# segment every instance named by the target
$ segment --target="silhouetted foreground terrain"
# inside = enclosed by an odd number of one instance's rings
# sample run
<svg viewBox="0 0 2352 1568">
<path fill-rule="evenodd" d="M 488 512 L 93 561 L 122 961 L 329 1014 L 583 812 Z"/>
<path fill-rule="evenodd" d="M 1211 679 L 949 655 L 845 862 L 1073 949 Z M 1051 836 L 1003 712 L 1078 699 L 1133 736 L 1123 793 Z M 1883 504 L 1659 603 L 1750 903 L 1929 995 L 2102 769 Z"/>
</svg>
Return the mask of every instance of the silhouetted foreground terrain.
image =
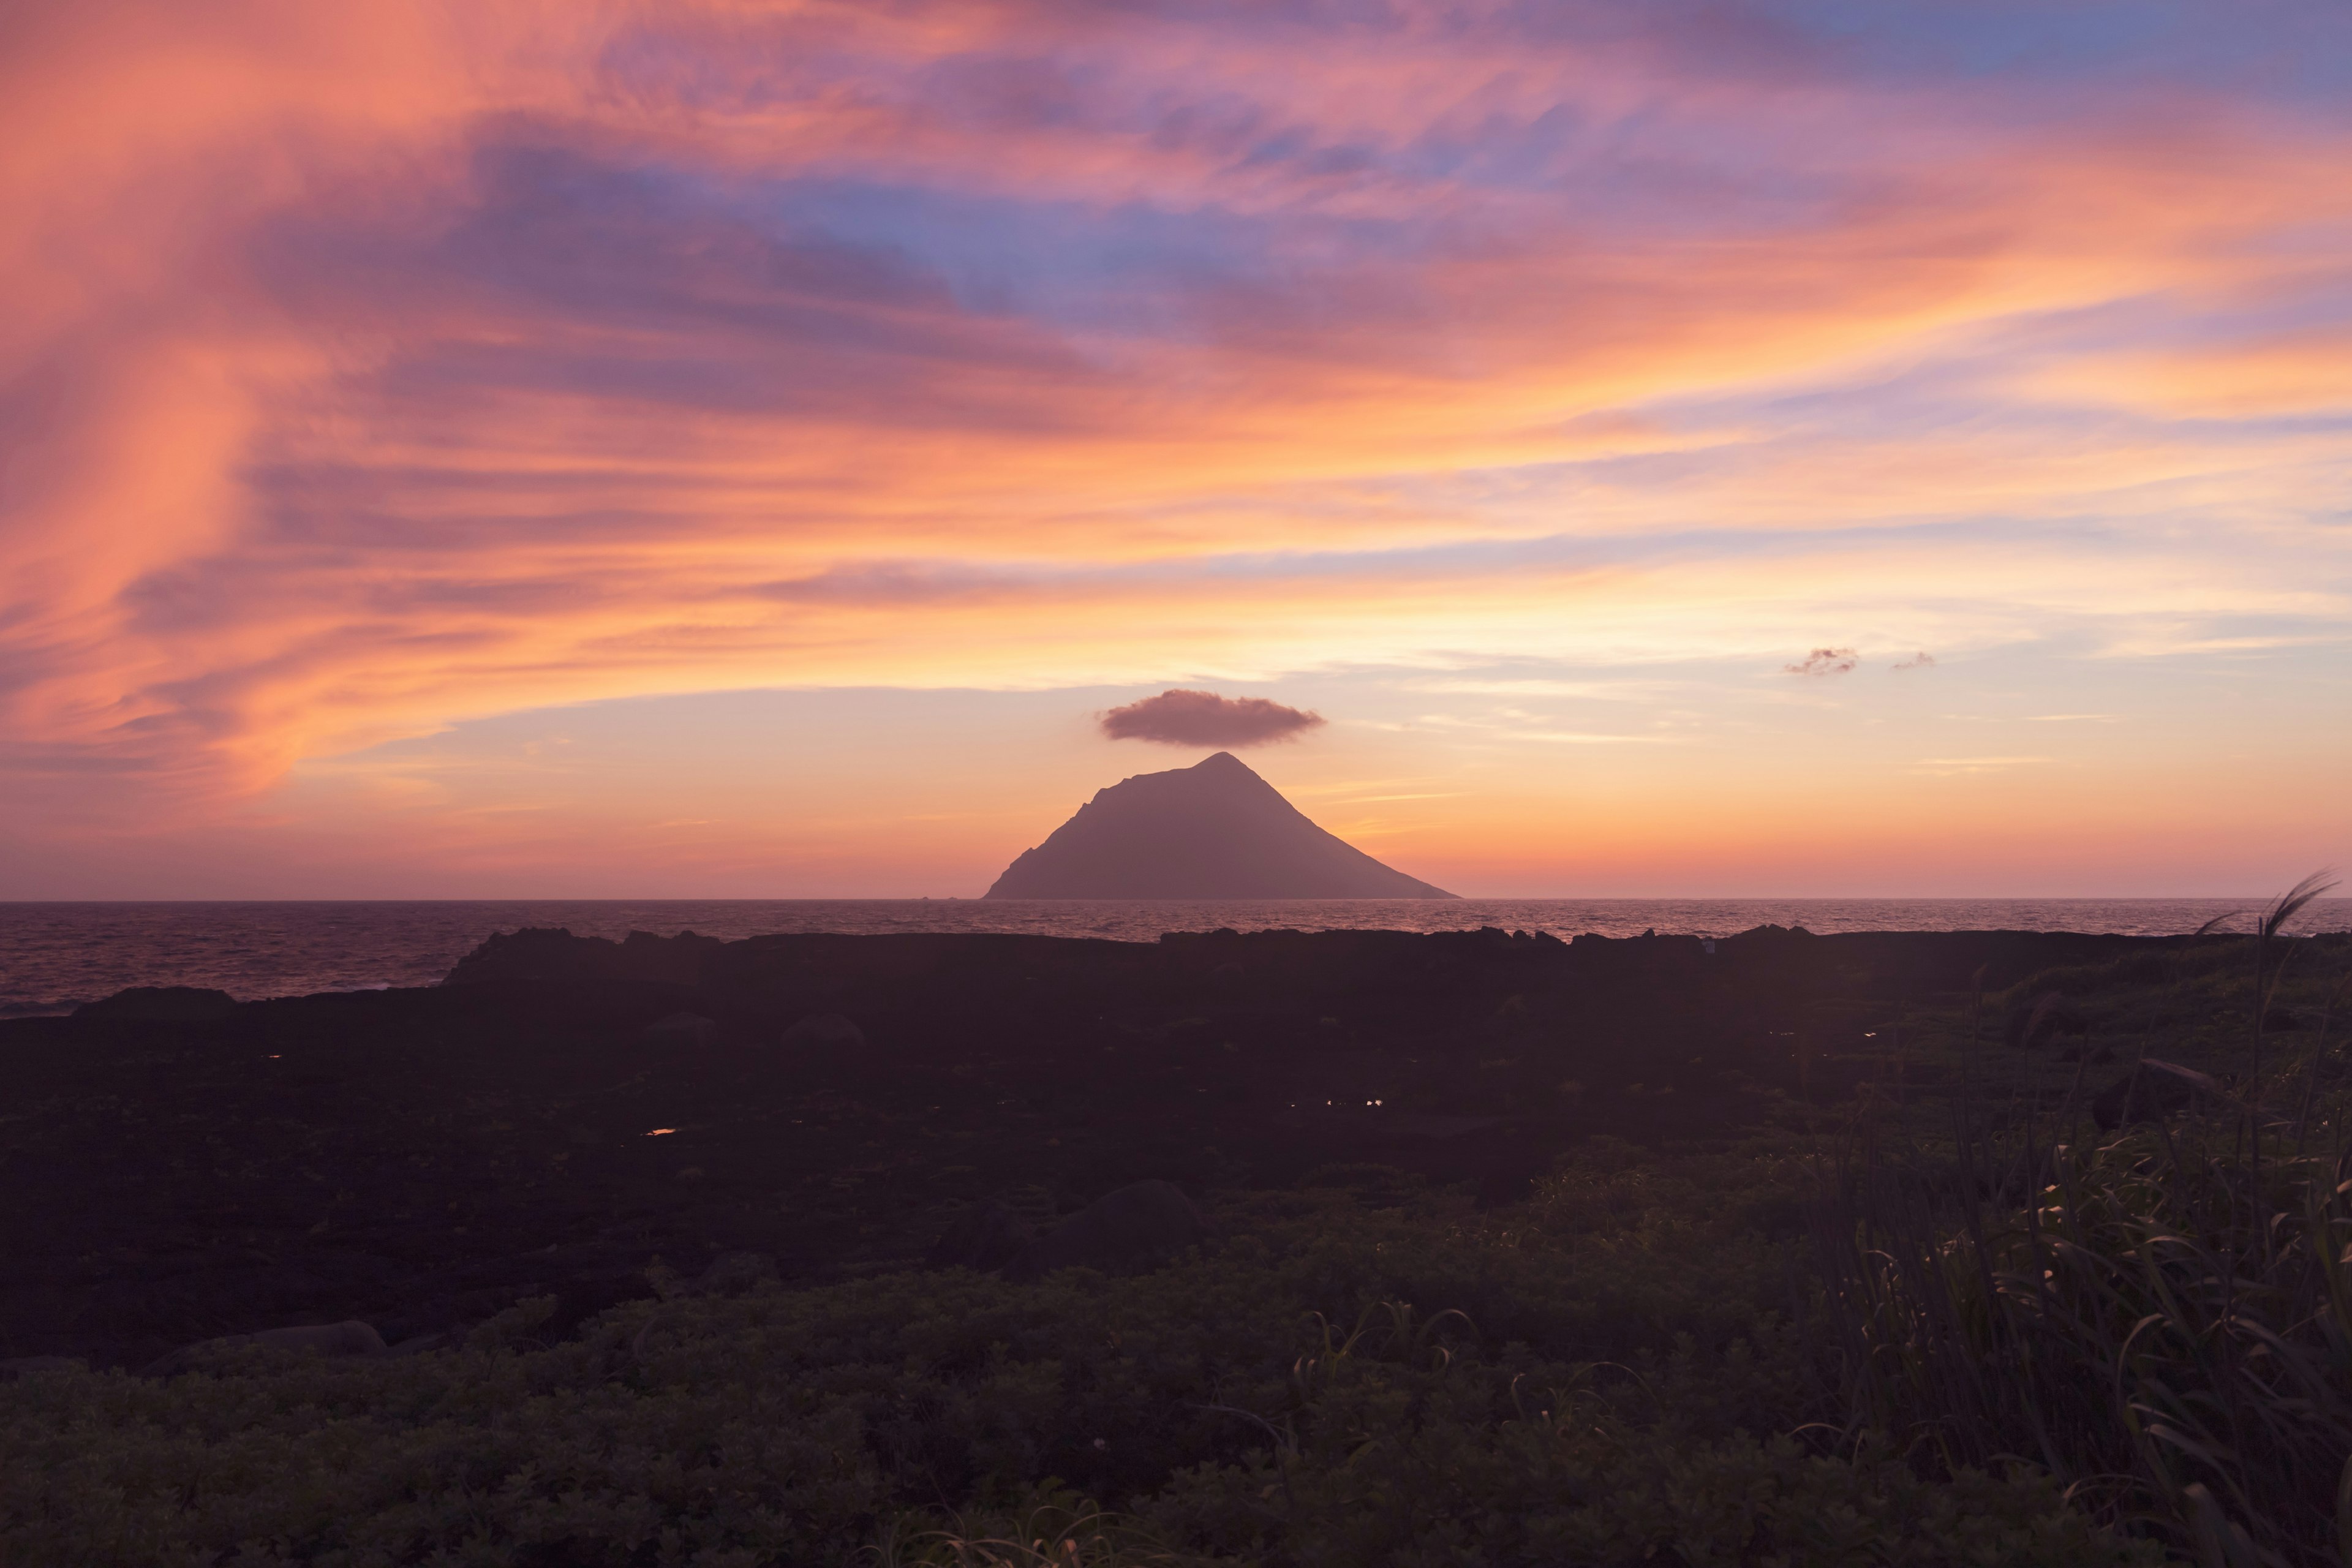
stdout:
<svg viewBox="0 0 2352 1568">
<path fill-rule="evenodd" d="M 2095 1350 L 2049 1343 L 2053 1272 L 1995 1255 L 2030 1193 L 2136 1170 L 2242 1111 L 2270 1156 L 2263 1203 L 2334 1155 L 2336 1072 L 2319 1026 L 2352 944 L 1978 932 L 1816 937 L 1769 928 L 1723 941 L 1227 931 L 1135 944 L 997 936 L 579 940 L 551 931 L 493 938 L 436 988 L 233 1004 L 208 993 L 130 993 L 69 1018 L 3 1023 L 1 1325 L 0 1535 L 104 1561 L 109 1530 L 181 1541 L 191 1562 L 266 1537 L 258 1561 L 835 1562 L 878 1542 L 886 1561 L 1694 1562 L 2125 1562 L 2156 1549 L 2102 1532 L 2093 1515 L 2189 1548 L 2200 1527 L 2327 1548 L 2349 1347 L 2285 1427 L 2181 1472 L 2142 1475 L 2114 1411 L 2003 1406 L 2040 1387 L 2101 1389 Z M 1993 1296 L 1968 1310 L 1881 1263 L 1974 1237 Z M 179 1349 L 223 1335 L 348 1321 L 355 1356 L 278 1363 L 267 1349 Z M 2330 1332 L 2326 1290 L 2266 1273 L 2264 1331 L 2291 1346 Z M 2307 1219 L 2269 1227 L 2273 1258 L 2335 1258 L 2332 1176 Z M 2062 1502 L 2072 1463 L 2126 1478 Z M 2045 1481 L 2003 1459 L 2045 1426 L 2041 1454 Z M 47 1370 L 50 1355 L 152 1375 Z M 2281 1496 L 2226 1489 L 2254 1465 Z M 1959 1364 L 2008 1368 L 1976 1389 Z"/>
<path fill-rule="evenodd" d="M 102 1004 L 72 1019 L 0 1024 L 14 1102 L 5 1151 L 9 1213 L 0 1310 L 11 1354 L 68 1353 L 136 1365 L 184 1342 L 311 1316 L 365 1316 L 393 1339 L 454 1327 L 551 1288 L 571 1312 L 609 1306 L 655 1256 L 691 1272 L 722 1251 L 766 1252 L 791 1279 L 919 1256 L 966 1202 L 1031 1187 L 1065 1211 L 1130 1180 L 1168 1177 L 1199 1189 L 1285 1185 L 1319 1164 L 1372 1161 L 1475 1186 L 1488 1204 L 1516 1197 L 1581 1134 L 1715 1136 L 1761 1121 L 1798 1087 L 1799 1031 L 1818 1056 L 1848 1053 L 1906 996 L 1961 989 L 1984 963 L 1999 977 L 2163 942 L 2011 934 L 1812 938 L 1769 931 L 1723 941 L 1711 957 L 1694 938 L 1616 942 L 1359 932 L 1171 937 L 1156 945 L 992 936 L 577 940 L 555 931 L 492 938 L 440 987 L 225 1005 L 209 1019 L 148 1021 Z M 837 1013 L 863 1037 L 785 1039 L 801 1020 Z M 648 1032 L 681 1012 L 710 1022 Z"/>
</svg>

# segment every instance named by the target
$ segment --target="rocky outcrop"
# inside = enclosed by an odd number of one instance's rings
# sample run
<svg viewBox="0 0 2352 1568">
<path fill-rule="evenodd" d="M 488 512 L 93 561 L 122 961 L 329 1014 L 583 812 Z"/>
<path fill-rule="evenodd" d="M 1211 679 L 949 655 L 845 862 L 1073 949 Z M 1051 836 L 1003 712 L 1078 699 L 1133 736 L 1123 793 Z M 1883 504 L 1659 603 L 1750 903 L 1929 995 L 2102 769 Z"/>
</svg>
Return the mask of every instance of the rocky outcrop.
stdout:
<svg viewBox="0 0 2352 1568">
<path fill-rule="evenodd" d="M 2010 1016 L 2005 1036 L 2011 1048 L 2038 1048 L 2051 1045 L 2060 1037 L 2085 1037 L 2091 1029 L 2091 1019 L 2059 992 L 2050 991 L 2018 1007 Z"/>
<path fill-rule="evenodd" d="M 780 1278 L 775 1258 L 768 1254 L 755 1251 L 727 1252 L 713 1261 L 694 1282 L 693 1290 L 699 1294 L 729 1296 L 742 1294 Z"/>
<path fill-rule="evenodd" d="M 248 1348 L 340 1358 L 381 1355 L 386 1352 L 386 1344 L 374 1326 L 356 1320 L 330 1324 L 296 1326 L 222 1337 L 196 1342 L 172 1352 L 142 1369 L 142 1375 L 169 1377 L 220 1354 Z"/>
<path fill-rule="evenodd" d="M 939 1268 L 962 1267 L 983 1272 L 1003 1268 L 1016 1258 L 1034 1240 L 1034 1232 L 1026 1218 L 1003 1202 L 991 1199 L 969 1207 L 933 1245 L 925 1259 L 929 1266 Z"/>
<path fill-rule="evenodd" d="M 602 937 L 576 937 L 566 928 L 525 928 L 510 933 L 493 933 L 452 968 L 443 984 L 563 983 L 589 979 L 657 984 L 690 987 L 699 984 L 707 957 L 727 945 L 719 940 L 687 931 L 668 939 L 634 931 L 620 943 Z"/>
<path fill-rule="evenodd" d="M 852 1020 L 840 1013 L 826 1013 L 803 1017 L 782 1032 L 782 1044 L 790 1047 L 830 1047 L 836 1049 L 857 1049 L 865 1045 L 865 1032 Z"/>
<path fill-rule="evenodd" d="M 667 1044 L 709 1044 L 715 1037 L 717 1026 L 714 1020 L 691 1012 L 680 1011 L 664 1016 L 648 1025 L 644 1032 L 648 1040 Z"/>
<path fill-rule="evenodd" d="M 36 1355 L 0 1359 L 0 1383 L 16 1381 L 20 1379 L 82 1370 L 86 1370 L 86 1363 L 79 1358 L 56 1355 Z"/>
<path fill-rule="evenodd" d="M 2216 1080 L 2204 1073 L 2170 1062 L 2147 1058 L 2137 1065 L 2134 1070 L 2099 1093 L 2092 1102 L 2093 1116 L 2101 1130 L 2111 1131 L 2137 1122 L 2158 1121 L 2193 1106 L 2208 1110 L 2231 1111 L 2237 1107 Z"/>
<path fill-rule="evenodd" d="M 1179 1188 L 1165 1180 L 1148 1180 L 1119 1188 L 1076 1213 L 1051 1231 L 1029 1242 L 1003 1268 L 1005 1278 L 1017 1281 L 1032 1280 L 1063 1268 L 1080 1267 L 1118 1273 L 1150 1266 L 1203 1238 L 1208 1229 L 1195 1207 Z"/>
<path fill-rule="evenodd" d="M 1454 895 L 1387 867 L 1314 824 L 1240 760 L 1222 751 L 1191 768 L 1133 776 L 1101 791 L 1042 844 L 1019 856 L 984 895 L 989 898 L 1273 899 L 1452 899 Z"/>
<path fill-rule="evenodd" d="M 233 1015 L 239 1004 L 225 991 L 183 986 L 142 986 L 126 989 L 106 998 L 77 1007 L 72 1016 L 78 1019 L 125 1022 L 194 1023 L 217 1020 Z"/>
</svg>

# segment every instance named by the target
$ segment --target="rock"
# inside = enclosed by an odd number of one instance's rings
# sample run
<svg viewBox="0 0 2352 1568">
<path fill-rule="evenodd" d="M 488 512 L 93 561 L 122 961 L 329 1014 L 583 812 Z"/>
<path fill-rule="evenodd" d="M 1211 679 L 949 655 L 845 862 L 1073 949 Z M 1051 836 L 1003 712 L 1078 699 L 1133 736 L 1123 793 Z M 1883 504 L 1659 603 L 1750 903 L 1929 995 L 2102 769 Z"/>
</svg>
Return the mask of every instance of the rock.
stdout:
<svg viewBox="0 0 2352 1568">
<path fill-rule="evenodd" d="M 693 988 L 702 980 L 704 959 L 725 945 L 719 939 L 701 936 L 688 930 L 667 939 L 639 931 L 632 931 L 611 956 L 608 972 L 619 979 L 664 983 Z"/>
<path fill-rule="evenodd" d="M 701 983 L 706 962 L 728 944 L 688 931 L 667 938 L 634 931 L 620 943 L 604 937 L 576 936 L 566 928 L 525 928 L 510 932 L 494 932 L 454 965 L 440 984 L 452 986 L 473 984 L 565 984 L 625 983 L 692 988 Z"/>
<path fill-rule="evenodd" d="M 782 1045 L 796 1047 L 820 1047 L 838 1048 L 860 1048 L 866 1044 L 863 1031 L 854 1021 L 837 1012 L 805 1016 L 785 1030 L 782 1037 Z"/>
<path fill-rule="evenodd" d="M 1004 1268 L 1005 1278 L 1018 1281 L 1034 1279 L 1062 1268 L 1086 1267 L 1114 1272 L 1138 1268 L 1202 1239 L 1207 1228 L 1194 1206 L 1172 1183 L 1151 1179 L 1118 1189 L 1073 1215 L 1052 1231 L 1029 1242 Z"/>
<path fill-rule="evenodd" d="M 709 1044 L 715 1037 L 717 1026 L 714 1020 L 691 1012 L 680 1011 L 667 1016 L 647 1026 L 644 1032 L 647 1039 L 665 1044 Z"/>
<path fill-rule="evenodd" d="M 2156 1121 L 2201 1101 L 2209 1109 L 2235 1110 L 2235 1105 L 2212 1078 L 2194 1069 L 2153 1058 L 2145 1058 L 2134 1070 L 2099 1093 L 2092 1102 L 2093 1116 L 2100 1129 L 2109 1131 L 2131 1123 Z"/>
<path fill-rule="evenodd" d="M 543 1329 L 551 1339 L 574 1338 L 582 1325 L 625 1302 L 646 1299 L 656 1293 L 643 1268 L 583 1273 L 556 1285 L 557 1307 Z"/>
<path fill-rule="evenodd" d="M 254 1346 L 282 1352 L 340 1358 L 382 1355 L 388 1349 L 375 1327 L 358 1320 L 331 1324 L 296 1326 L 221 1337 L 179 1348 L 141 1370 L 143 1376 L 168 1376 L 187 1370 L 198 1362 L 224 1352 Z"/>
<path fill-rule="evenodd" d="M 183 986 L 139 986 L 121 991 L 104 999 L 79 1006 L 71 1016 L 77 1019 L 149 1022 L 204 1022 L 224 1018 L 233 1013 L 238 1005 L 226 991 Z"/>
<path fill-rule="evenodd" d="M 927 1264 L 939 1268 L 962 1267 L 982 1271 L 1003 1268 L 1021 1254 L 1036 1237 L 1033 1227 L 1022 1215 L 1000 1200 L 991 1199 L 970 1207 L 943 1233 L 927 1255 Z"/>
<path fill-rule="evenodd" d="M 2045 1046 L 2060 1036 L 2087 1037 L 2091 1021 L 2059 992 L 2052 991 L 2040 995 L 2032 1005 L 2014 1011 L 2008 1023 L 2007 1040 L 2011 1048 L 2032 1048 Z"/>
<path fill-rule="evenodd" d="M 713 1261 L 694 1284 L 694 1290 L 701 1294 L 734 1295 L 745 1293 L 763 1282 L 775 1279 L 779 1275 L 773 1257 L 759 1252 L 739 1251 L 723 1254 Z"/>
<path fill-rule="evenodd" d="M 78 1358 L 58 1355 L 37 1355 L 0 1359 L 0 1384 L 23 1378 L 53 1373 L 85 1369 L 86 1363 Z"/>
<path fill-rule="evenodd" d="M 493 983 L 541 983 L 582 980 L 596 973 L 598 956 L 617 952 L 617 944 L 602 938 L 577 938 L 566 928 L 523 928 L 512 932 L 493 932 L 455 965 L 441 983 L 446 985 Z"/>
</svg>

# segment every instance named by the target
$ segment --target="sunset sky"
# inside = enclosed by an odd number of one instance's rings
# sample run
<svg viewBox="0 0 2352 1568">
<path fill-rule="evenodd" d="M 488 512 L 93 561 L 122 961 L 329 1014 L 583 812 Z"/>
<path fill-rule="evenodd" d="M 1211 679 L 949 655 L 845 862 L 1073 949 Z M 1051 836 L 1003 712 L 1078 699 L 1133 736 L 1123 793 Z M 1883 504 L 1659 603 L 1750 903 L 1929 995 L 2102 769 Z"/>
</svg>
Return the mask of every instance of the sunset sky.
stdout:
<svg viewBox="0 0 2352 1568">
<path fill-rule="evenodd" d="M 2352 853 L 2352 12 L 2334 3 L 1222 3 L 51 4 L 0 16 L 0 898 L 971 896 L 1103 784 L 1205 754 L 1101 733 L 1102 711 L 1179 685 L 1314 710 L 1327 723 L 1244 757 L 1318 821 L 1417 878 L 1490 896 L 2260 894 Z"/>
</svg>

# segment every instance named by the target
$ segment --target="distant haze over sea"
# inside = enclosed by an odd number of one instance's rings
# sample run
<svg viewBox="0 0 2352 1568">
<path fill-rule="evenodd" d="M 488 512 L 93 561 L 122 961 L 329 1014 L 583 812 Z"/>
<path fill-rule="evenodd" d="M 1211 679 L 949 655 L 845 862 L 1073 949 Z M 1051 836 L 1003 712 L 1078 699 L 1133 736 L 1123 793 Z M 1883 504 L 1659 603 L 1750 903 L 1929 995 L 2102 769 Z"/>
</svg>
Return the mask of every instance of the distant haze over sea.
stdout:
<svg viewBox="0 0 2352 1568">
<path fill-rule="evenodd" d="M 536 925 L 617 939 L 636 929 L 665 936 L 687 930 L 730 940 L 776 932 L 1003 932 L 1148 942 L 1169 931 L 1358 928 L 1427 931 L 1490 926 L 1560 935 L 1731 934 L 1762 924 L 1800 925 L 1814 931 L 2010 929 L 2159 935 L 2191 932 L 2216 917 L 2260 908 L 2264 897 L 2241 899 L 2115 900 L 2067 899 L 1958 900 L 1814 899 L 1191 900 L 617 900 L 0 903 L 0 1016 L 62 1011 L 134 984 L 175 984 L 218 988 L 241 998 L 436 984 L 454 963 L 490 933 Z M 2292 929 L 2302 932 L 2352 930 L 2352 899 L 2328 899 L 2307 909 Z"/>
</svg>

